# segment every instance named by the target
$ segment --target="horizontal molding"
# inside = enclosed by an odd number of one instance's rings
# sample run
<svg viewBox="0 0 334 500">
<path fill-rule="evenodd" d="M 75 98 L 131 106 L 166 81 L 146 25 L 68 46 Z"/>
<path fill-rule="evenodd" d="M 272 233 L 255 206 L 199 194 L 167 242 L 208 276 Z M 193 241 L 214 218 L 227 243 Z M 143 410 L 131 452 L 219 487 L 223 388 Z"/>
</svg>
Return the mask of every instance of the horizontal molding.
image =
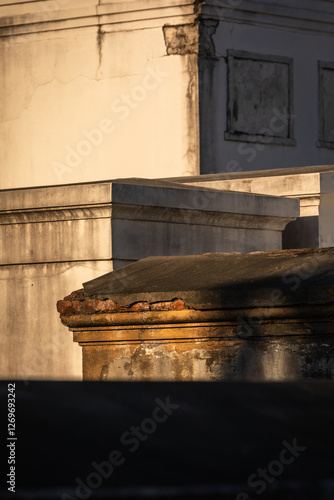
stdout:
<svg viewBox="0 0 334 500">
<path fill-rule="evenodd" d="M 320 202 L 321 198 L 320 195 L 314 196 L 309 196 L 305 195 L 307 196 L 301 196 L 299 197 L 300 201 L 300 217 L 317 216 L 319 216 L 319 210 Z"/>
<path fill-rule="evenodd" d="M 251 229 L 283 230 L 287 223 L 295 219 L 295 217 L 284 217 L 255 214 L 250 214 L 226 212 L 205 211 L 189 209 L 181 209 L 165 207 L 145 206 L 140 205 L 120 204 L 115 204 L 81 207 L 66 207 L 51 209 L 21 210 L 16 211 L 0 212 L 0 225 L 47 223 L 65 221 L 109 218 L 113 220 L 131 220 L 166 223 L 240 228 Z"/>
<path fill-rule="evenodd" d="M 296 217 L 286 217 L 272 216 L 256 214 L 252 215 L 243 213 L 221 212 L 194 210 L 179 209 L 155 207 L 136 205 L 117 204 L 113 210 L 113 220 L 138 220 L 142 221 L 197 225 L 240 228 L 249 229 L 283 230 L 289 222 L 296 219 Z"/>
<path fill-rule="evenodd" d="M 231 323 L 227 323 L 197 324 L 183 326 L 170 325 L 156 326 L 146 329 L 144 324 L 140 329 L 132 329 L 121 327 L 102 330 L 77 331 L 73 329 L 73 341 L 79 343 L 82 347 L 87 346 L 92 346 L 129 343 L 130 344 L 140 344 L 169 343 L 174 344 L 180 342 L 195 343 L 208 341 L 213 342 L 231 341 L 244 343 L 247 340 L 265 340 L 289 336 L 310 337 L 324 334 L 333 336 L 334 332 L 331 322 L 311 321 L 307 322 L 301 321 L 277 321 L 265 321 L 258 325 L 252 328 L 252 334 L 247 336 L 247 331 L 243 334 L 237 322 Z"/>
<path fill-rule="evenodd" d="M 101 2 L 97 0 L 85 0 L 81 2 L 74 0 L 55 0 L 45 1 L 44 0 L 25 3 L 15 2 L 10 5 L 0 6 L 0 36 L 16 35 L 59 30 L 63 30 L 104 25 L 115 26 L 111 30 L 121 31 L 131 29 L 140 29 L 164 25 L 165 23 L 178 24 L 193 23 L 197 15 L 197 8 L 193 0 L 148 0 L 144 1 L 138 0 L 127 2 Z"/>
<path fill-rule="evenodd" d="M 85 207 L 65 207 L 50 209 L 36 209 L 0 212 L 0 225 L 15 224 L 27 224 L 43 222 L 47 223 L 52 222 L 88 219 L 92 219 L 111 218 L 112 210 L 111 205 L 92 206 L 88 205 Z"/>
<path fill-rule="evenodd" d="M 299 0 L 293 1 L 281 0 L 280 2 L 272 0 L 261 1 L 245 0 L 241 1 L 238 6 L 233 6 L 229 5 L 228 1 L 214 0 L 207 0 L 202 8 L 202 14 L 204 17 L 217 18 L 222 20 L 249 24 L 261 26 L 262 25 L 288 29 L 292 29 L 298 31 L 309 31 L 332 34 L 334 33 L 334 7 L 333 2 L 329 1 L 307 0 Z"/>
<path fill-rule="evenodd" d="M 294 2 L 283 0 L 279 3 L 272 0 L 264 1 L 243 0 L 239 5 L 230 5 L 228 1 L 214 0 L 208 0 L 200 6 L 193 0 L 141 0 L 118 2 L 91 0 L 51 0 L 47 1 L 37 0 L 28 2 L 10 1 L 0 7 L 0 36 L 21 35 L 49 31 L 54 31 L 88 27 L 106 26 L 105 31 L 120 31 L 132 29 L 141 29 L 162 26 L 166 24 L 182 24 L 193 23 L 201 12 L 202 18 L 214 18 L 226 21 L 285 28 L 300 31 L 309 31 L 334 34 L 334 12 L 333 3 L 327 0 L 320 1 L 314 0 L 298 0 Z"/>
<path fill-rule="evenodd" d="M 255 135 L 237 132 L 232 133 L 230 132 L 225 132 L 224 136 L 226 141 L 232 141 L 252 143 L 257 143 L 264 144 L 266 147 L 272 145 L 296 146 L 297 144 L 296 140 L 292 138 L 272 136 L 266 135 L 268 136 L 260 135 Z"/>
<path fill-rule="evenodd" d="M 97 181 L 93 182 L 49 186 L 20 188 L 0 190 L 0 213 L 11 211 L 11 212 L 31 209 L 35 211 L 45 209 L 53 210 L 60 208 L 62 209 L 70 207 L 80 208 L 94 205 L 99 206 L 107 204 L 111 202 L 111 192 L 113 181 Z"/>
<path fill-rule="evenodd" d="M 334 149 L 334 142 L 332 142 L 320 140 L 321 141 L 317 141 L 316 146 L 317 144 L 317 147 L 321 148 Z"/>
<path fill-rule="evenodd" d="M 190 309 L 179 311 L 164 311 L 132 312 L 89 314 L 64 315 L 60 316 L 63 324 L 71 329 L 79 339 L 80 332 L 87 332 L 87 326 L 91 332 L 95 332 L 95 340 L 98 336 L 110 331 L 121 330 L 124 339 L 125 331 L 140 325 L 144 335 L 144 330 L 159 328 L 174 328 L 175 334 L 173 338 L 177 338 L 177 330 L 179 326 L 195 328 L 213 326 L 219 327 L 223 325 L 240 324 L 240 320 L 251 317 L 253 321 L 257 321 L 262 324 L 274 321 L 280 323 L 287 321 L 329 323 L 331 324 L 330 316 L 333 309 L 333 304 L 308 304 L 306 305 L 300 304 L 286 307 L 260 307 L 233 309 L 207 310 L 198 310 Z M 325 320 L 326 316 L 330 319 Z"/>
</svg>

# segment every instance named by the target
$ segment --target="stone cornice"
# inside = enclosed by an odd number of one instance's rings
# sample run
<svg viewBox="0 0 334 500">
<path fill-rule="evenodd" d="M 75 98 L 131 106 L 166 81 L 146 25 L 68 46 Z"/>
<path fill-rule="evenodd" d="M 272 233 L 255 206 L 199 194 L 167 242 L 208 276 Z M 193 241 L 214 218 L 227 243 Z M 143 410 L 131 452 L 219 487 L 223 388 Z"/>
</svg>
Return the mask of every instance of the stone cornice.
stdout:
<svg viewBox="0 0 334 500">
<path fill-rule="evenodd" d="M 59 207 L 43 209 L 34 209 L 26 210 L 8 211 L 0 212 L 0 225 L 9 224 L 17 224 L 32 223 L 62 221 L 89 219 L 93 219 L 110 218 L 112 213 L 111 205 L 91 206 L 88 205 L 84 207 Z"/>
<path fill-rule="evenodd" d="M 160 207 L 151 207 L 139 205 L 114 204 L 110 203 L 109 205 L 68 207 L 59 207 L 40 209 L 34 209 L 0 212 L 0 225 L 21 224 L 77 220 L 88 219 L 104 219 L 102 218 L 159 222 L 182 224 L 193 224 L 197 225 L 238 228 L 281 231 L 284 229 L 289 222 L 296 219 L 291 217 L 280 217 L 261 215 L 248 215 L 224 212 L 219 212 L 209 211 L 205 212 L 197 210 L 175 209 Z"/>
<path fill-rule="evenodd" d="M 139 29 L 160 26 L 167 24 L 185 24 L 194 22 L 198 14 L 197 3 L 192 0 L 145 0 L 147 1 L 137 0 L 129 2 L 116 2 L 92 0 L 87 0 L 80 2 L 76 0 L 46 0 L 29 2 L 13 2 L 0 7 L 0 36 L 4 36 L 62 30 L 87 27 L 109 26 L 108 31 L 120 31 L 132 29 Z"/>
<path fill-rule="evenodd" d="M 202 8 L 202 16 L 210 18 L 216 18 L 228 21 L 234 21 L 240 23 L 302 31 L 308 31 L 334 34 L 334 5 L 332 1 L 302 0 L 291 1 L 283 0 L 278 1 L 272 0 L 261 1 L 253 0 L 244 0 L 233 2 L 218 0 L 207 0 Z"/>
<path fill-rule="evenodd" d="M 225 0 L 209 0 L 200 3 L 196 0 L 139 0 L 119 2 L 92 0 L 52 0 L 46 1 L 40 0 L 27 2 L 13 1 L 8 0 L 5 5 L 0 6 L 0 36 L 23 35 L 48 31 L 55 31 L 89 27 L 105 27 L 101 30 L 106 32 L 157 27 L 167 25 L 181 25 L 194 23 L 200 14 L 204 18 L 223 20 L 240 23 L 330 34 L 334 33 L 334 6 L 332 1 L 298 0 L 294 2 L 283 0 L 279 2 L 271 0 L 264 1 L 248 0 L 242 0 L 238 2 Z"/>
<path fill-rule="evenodd" d="M 218 211 L 204 211 L 189 209 L 184 209 L 157 207 L 150 207 L 141 205 L 119 204 L 113 205 L 113 220 L 118 219 L 136 220 L 158 222 L 164 222 L 180 224 L 189 224 L 209 226 L 225 227 L 263 230 L 268 229 L 276 231 L 282 231 L 288 223 L 296 219 L 293 217 L 280 217 L 268 215 L 247 214 Z"/>
<path fill-rule="evenodd" d="M 79 336 L 80 332 L 85 332 L 89 329 L 96 332 L 96 336 L 103 337 L 103 332 L 109 331 L 110 327 L 121 327 L 127 330 L 126 334 L 121 330 L 119 340 L 126 339 L 124 335 L 130 336 L 127 340 L 131 339 L 131 329 L 142 328 L 169 328 L 173 326 L 182 325 L 186 328 L 196 328 L 200 323 L 202 327 L 208 326 L 217 327 L 227 327 L 239 324 L 241 319 L 250 318 L 260 326 L 274 321 L 281 323 L 285 321 L 305 322 L 304 327 L 308 326 L 310 322 L 321 323 L 328 323 L 332 331 L 333 329 L 330 317 L 333 312 L 333 303 L 329 304 L 320 304 L 304 305 L 281 307 L 261 307 L 213 310 L 198 310 L 190 309 L 167 311 L 159 311 L 145 310 L 131 311 L 88 314 L 60 314 L 61 322 L 70 329 L 77 331 Z M 63 309 L 65 301 L 58 301 L 58 311 Z"/>
</svg>

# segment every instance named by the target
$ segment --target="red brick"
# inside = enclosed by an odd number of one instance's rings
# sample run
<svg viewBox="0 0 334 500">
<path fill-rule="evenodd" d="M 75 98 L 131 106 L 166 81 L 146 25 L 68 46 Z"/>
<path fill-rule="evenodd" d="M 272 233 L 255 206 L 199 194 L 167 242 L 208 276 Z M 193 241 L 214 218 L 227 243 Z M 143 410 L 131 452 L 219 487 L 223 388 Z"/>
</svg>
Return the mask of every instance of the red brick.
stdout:
<svg viewBox="0 0 334 500">
<path fill-rule="evenodd" d="M 72 303 L 72 307 L 73 311 L 77 313 L 81 312 L 81 310 L 82 302 L 78 300 L 73 300 Z"/>
<path fill-rule="evenodd" d="M 145 311 L 150 309 L 150 307 L 148 303 L 146 302 L 138 302 L 134 304 L 128 309 L 131 311 Z"/>
<path fill-rule="evenodd" d="M 187 309 L 187 308 L 182 300 L 177 299 L 177 300 L 172 301 L 170 305 L 170 309 L 173 310 L 180 310 Z"/>
<path fill-rule="evenodd" d="M 92 313 L 96 312 L 96 306 L 98 301 L 95 299 L 85 299 L 83 302 L 83 312 L 86 313 Z"/>
<path fill-rule="evenodd" d="M 72 302 L 69 300 L 59 300 L 57 303 L 57 309 L 60 314 L 71 314 L 72 310 Z"/>
<path fill-rule="evenodd" d="M 159 302 L 151 304 L 150 308 L 154 311 L 154 310 L 159 311 L 164 310 L 168 310 L 169 308 L 169 303 L 167 302 Z"/>
<path fill-rule="evenodd" d="M 113 301 L 108 299 L 109 300 L 96 300 L 96 312 L 111 312 L 116 310 L 116 305 Z"/>
</svg>

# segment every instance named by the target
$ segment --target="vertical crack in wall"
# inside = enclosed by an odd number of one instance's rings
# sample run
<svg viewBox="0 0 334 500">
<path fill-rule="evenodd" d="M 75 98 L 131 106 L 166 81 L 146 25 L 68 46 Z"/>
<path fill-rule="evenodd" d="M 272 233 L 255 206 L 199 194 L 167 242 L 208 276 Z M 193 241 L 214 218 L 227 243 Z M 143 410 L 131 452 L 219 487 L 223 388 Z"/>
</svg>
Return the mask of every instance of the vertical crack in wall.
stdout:
<svg viewBox="0 0 334 500">
<path fill-rule="evenodd" d="M 97 40 L 98 58 L 99 60 L 97 69 L 96 74 L 96 79 L 98 79 L 98 74 L 101 67 L 103 54 L 103 42 L 105 34 L 102 30 L 102 27 L 99 23 L 97 34 Z"/>
</svg>

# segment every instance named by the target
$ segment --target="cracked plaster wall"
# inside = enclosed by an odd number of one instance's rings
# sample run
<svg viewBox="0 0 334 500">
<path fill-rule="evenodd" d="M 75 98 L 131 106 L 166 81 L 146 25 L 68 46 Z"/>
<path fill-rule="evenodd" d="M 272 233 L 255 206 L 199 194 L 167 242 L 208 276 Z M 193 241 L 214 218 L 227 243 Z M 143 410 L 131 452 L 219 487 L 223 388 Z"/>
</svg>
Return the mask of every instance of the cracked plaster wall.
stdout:
<svg viewBox="0 0 334 500">
<path fill-rule="evenodd" d="M 1 188 L 81 182 L 131 176 L 154 178 L 198 173 L 198 152 L 196 130 L 198 115 L 196 105 L 197 82 L 189 71 L 190 60 L 193 68 L 196 55 L 167 55 L 162 27 L 108 33 L 108 26 L 102 28 L 89 27 L 19 36 L 1 37 L 0 42 L 0 58 L 2 65 L 0 76 L 0 90 L 4 98 L 0 112 L 0 138 Z M 191 106 L 189 111 L 189 91 L 191 95 Z"/>
<path fill-rule="evenodd" d="M 333 342 L 330 336 L 314 337 L 310 339 L 305 336 L 292 336 L 272 337 L 268 335 L 264 338 L 247 341 L 239 339 L 208 339 L 197 341 L 193 339 L 180 342 L 174 340 L 136 343 L 132 342 L 116 343 L 111 346 L 95 344 L 83 347 L 83 368 L 85 380 L 169 381 L 251 381 L 255 382 L 272 381 L 289 381 L 305 379 L 333 379 L 334 372 L 333 359 Z"/>
</svg>

